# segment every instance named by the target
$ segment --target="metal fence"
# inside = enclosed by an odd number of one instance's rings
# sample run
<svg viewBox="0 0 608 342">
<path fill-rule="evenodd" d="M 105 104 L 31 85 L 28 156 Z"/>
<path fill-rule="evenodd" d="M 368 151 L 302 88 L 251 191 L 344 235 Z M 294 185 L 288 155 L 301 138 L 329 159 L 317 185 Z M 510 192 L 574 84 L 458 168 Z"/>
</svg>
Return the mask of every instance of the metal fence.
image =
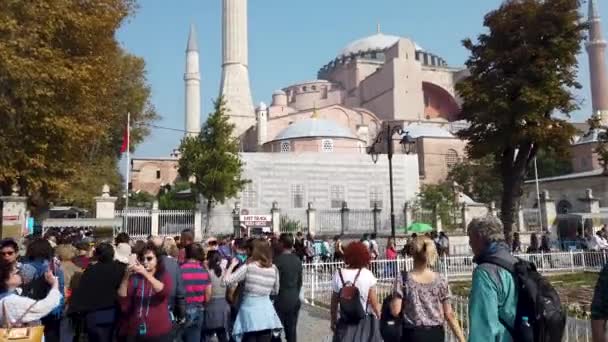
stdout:
<svg viewBox="0 0 608 342">
<path fill-rule="evenodd" d="M 297 227 L 297 230 L 306 231 L 308 230 L 308 223 L 307 210 L 303 208 L 299 209 L 281 209 L 280 214 L 281 223 L 280 227 L 281 233 L 286 232 L 296 233 L 292 230 Z"/>
<path fill-rule="evenodd" d="M 179 235 L 182 230 L 187 229 L 194 229 L 195 222 L 195 216 L 194 211 L 188 210 L 161 210 L 139 209 L 128 209 L 124 210 L 116 210 L 115 217 L 120 218 L 122 222 L 121 230 L 128 233 L 131 238 L 136 239 L 144 239 L 155 233 L 160 236 L 172 236 Z"/>
<path fill-rule="evenodd" d="M 122 231 L 128 233 L 131 238 L 136 239 L 144 239 L 152 234 L 152 211 L 147 209 L 128 209 L 124 210 L 117 210 L 115 213 L 115 217 L 120 217 L 122 220 Z"/>
<path fill-rule="evenodd" d="M 350 209 L 348 212 L 348 219 L 346 229 L 349 233 L 368 233 L 374 231 L 374 214 L 372 210 L 366 209 Z M 378 216 L 378 222 L 376 224 L 380 230 L 381 221 Z"/>
<path fill-rule="evenodd" d="M 317 210 L 316 217 L 317 234 L 335 234 L 341 232 L 341 209 L 320 209 L 322 210 Z"/>
<path fill-rule="evenodd" d="M 531 232 L 540 232 L 541 230 L 541 225 L 540 218 L 539 209 L 523 209 L 523 218 L 524 224 L 526 231 Z"/>
<path fill-rule="evenodd" d="M 599 271 L 608 261 L 608 254 L 603 252 L 570 251 L 570 252 L 529 254 L 519 254 L 515 256 L 535 263 L 540 273 L 545 274 L 571 272 Z M 333 278 L 339 268 L 345 265 L 341 262 L 316 262 L 304 264 L 303 281 L 303 295 L 310 305 L 316 305 L 329 306 L 331 299 Z M 377 279 L 376 289 L 380 302 L 392 292 L 394 281 L 399 272 L 404 269 L 409 270 L 413 269 L 413 260 L 409 258 L 399 258 L 395 260 L 375 260 L 371 262 L 369 268 Z M 439 259 L 434 266 L 434 269 L 448 279 L 461 279 L 470 278 L 476 265 L 472 262 L 472 256 L 451 256 Z M 590 321 L 584 317 L 580 318 L 568 317 L 565 335 L 565 341 L 591 341 Z M 462 325 L 466 336 L 469 332 L 468 315 L 468 298 L 455 297 L 451 300 L 454 310 Z M 456 338 L 449 333 L 446 337 L 446 341 L 456 341 Z"/>
<path fill-rule="evenodd" d="M 195 216 L 193 211 L 189 210 L 170 210 L 168 211 L 159 211 L 159 215 L 158 222 L 159 222 L 158 233 L 161 236 L 173 236 L 180 235 L 181 231 L 185 229 L 190 229 L 194 231 L 194 220 Z"/>
</svg>

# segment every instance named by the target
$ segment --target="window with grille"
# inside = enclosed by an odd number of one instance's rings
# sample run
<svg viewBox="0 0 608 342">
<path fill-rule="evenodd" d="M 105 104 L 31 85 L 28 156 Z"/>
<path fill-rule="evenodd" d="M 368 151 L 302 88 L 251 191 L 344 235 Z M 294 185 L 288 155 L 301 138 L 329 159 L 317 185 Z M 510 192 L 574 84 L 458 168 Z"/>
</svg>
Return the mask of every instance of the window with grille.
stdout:
<svg viewBox="0 0 608 342">
<path fill-rule="evenodd" d="M 342 204 L 345 200 L 345 193 L 344 186 L 340 185 L 332 185 L 330 189 L 330 196 L 331 208 L 341 208 Z"/>
<path fill-rule="evenodd" d="M 257 208 L 258 206 L 257 202 L 258 200 L 257 191 L 256 187 L 254 183 L 248 183 L 243 190 L 242 195 L 242 206 L 245 208 Z"/>
<path fill-rule="evenodd" d="M 291 143 L 288 141 L 282 141 L 280 144 L 280 151 L 283 152 L 290 152 L 291 150 Z"/>
<path fill-rule="evenodd" d="M 300 184 L 296 184 L 291 186 L 292 207 L 295 208 L 304 208 L 305 204 L 305 197 L 304 186 Z"/>
<path fill-rule="evenodd" d="M 376 204 L 378 208 L 382 208 L 383 204 L 383 192 L 381 187 L 379 186 L 372 186 L 369 191 L 370 207 L 370 208 L 374 208 Z"/>
<path fill-rule="evenodd" d="M 445 159 L 446 159 L 446 165 L 449 171 L 451 169 L 458 163 L 459 159 L 458 154 L 455 150 L 451 149 L 447 152 Z"/>
<path fill-rule="evenodd" d="M 331 139 L 323 139 L 321 143 L 322 143 L 322 151 L 325 152 L 333 152 L 334 148 L 333 140 Z"/>
</svg>

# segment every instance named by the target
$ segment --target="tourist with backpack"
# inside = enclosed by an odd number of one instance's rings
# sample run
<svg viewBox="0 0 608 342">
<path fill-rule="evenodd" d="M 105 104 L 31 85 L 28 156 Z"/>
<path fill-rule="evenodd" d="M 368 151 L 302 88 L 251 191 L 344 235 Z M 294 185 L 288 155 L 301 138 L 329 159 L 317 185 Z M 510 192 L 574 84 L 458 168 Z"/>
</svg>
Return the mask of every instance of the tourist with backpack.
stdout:
<svg viewBox="0 0 608 342">
<path fill-rule="evenodd" d="M 497 217 L 491 215 L 473 220 L 468 226 L 469 243 L 474 254 L 474 262 L 478 265 L 473 273 L 471 293 L 469 299 L 469 342 L 504 341 L 531 342 L 557 342 L 562 340 L 566 319 L 558 294 L 548 281 L 537 272 L 534 264 L 513 257 L 510 252 L 510 246 L 505 243 L 503 225 Z"/>
<path fill-rule="evenodd" d="M 434 241 L 425 236 L 420 236 L 411 242 L 414 267 L 411 272 L 402 271 L 395 279 L 392 298 L 384 303 L 382 322 L 388 321 L 385 307 L 389 306 L 390 315 L 389 319 L 397 318 L 402 327 L 400 341 L 414 342 L 445 341 L 444 325 L 447 323 L 459 342 L 465 342 L 465 337 L 452 309 L 449 299 L 449 292 L 447 280 L 438 273 L 433 271 L 430 267 L 435 264 L 438 256 Z M 383 334 L 385 341 L 389 340 L 386 336 L 386 328 L 383 323 Z"/>
<path fill-rule="evenodd" d="M 344 250 L 344 259 L 345 267 L 337 270 L 333 276 L 332 285 L 331 312 L 331 328 L 334 333 L 334 342 L 378 342 L 382 341 L 379 329 L 380 306 L 378 302 L 376 287 L 377 280 L 371 271 L 367 268 L 371 260 L 369 248 L 361 242 L 351 242 Z"/>
</svg>

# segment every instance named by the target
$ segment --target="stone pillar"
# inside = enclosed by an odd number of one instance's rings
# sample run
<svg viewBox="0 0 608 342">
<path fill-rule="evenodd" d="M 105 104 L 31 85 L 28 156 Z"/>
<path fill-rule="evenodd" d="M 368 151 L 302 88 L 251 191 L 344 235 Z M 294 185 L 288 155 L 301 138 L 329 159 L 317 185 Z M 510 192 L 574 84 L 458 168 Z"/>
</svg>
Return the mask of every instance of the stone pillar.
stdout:
<svg viewBox="0 0 608 342">
<path fill-rule="evenodd" d="M 463 202 L 460 209 L 461 210 L 462 224 L 462 228 L 465 233 L 467 232 L 467 229 L 468 223 L 470 220 L 468 213 L 468 206 L 466 202 Z"/>
<path fill-rule="evenodd" d="M 202 241 L 203 239 L 203 231 L 202 218 L 203 220 L 202 210 L 203 204 L 200 202 L 198 202 L 195 207 L 194 214 L 194 232 L 195 240 L 198 241 Z"/>
<path fill-rule="evenodd" d="M 18 240 L 25 234 L 27 233 L 26 216 L 27 212 L 27 198 L 19 195 L 20 188 L 16 185 L 12 187 L 12 192 L 10 196 L 1 196 L 0 200 L 2 203 L 2 214 L 0 222 L 0 236 L 2 239 L 11 238 Z"/>
<path fill-rule="evenodd" d="M 115 204 L 118 198 L 110 196 L 110 188 L 106 183 L 102 188 L 102 192 L 101 196 L 95 197 L 94 199 L 96 203 L 96 219 L 113 219 L 115 216 Z"/>
<path fill-rule="evenodd" d="M 540 223 L 543 231 L 552 231 L 551 228 L 554 223 L 557 216 L 555 201 L 551 199 L 548 190 L 543 190 L 541 194 L 540 203 L 541 219 Z"/>
<path fill-rule="evenodd" d="M 312 202 L 308 202 L 308 207 L 306 211 L 307 212 L 307 216 L 308 232 L 312 234 L 313 236 L 316 232 L 316 210 L 314 207 Z"/>
<path fill-rule="evenodd" d="M 580 199 L 579 200 L 584 203 L 583 205 L 584 207 L 583 212 L 588 213 L 600 213 L 600 206 L 599 199 L 594 197 L 592 191 L 592 189 L 586 189 L 585 197 Z"/>
<path fill-rule="evenodd" d="M 434 220 L 433 225 L 435 229 L 437 232 L 441 232 L 442 230 L 442 221 L 437 209 L 436 207 L 433 211 L 433 218 Z"/>
<path fill-rule="evenodd" d="M 280 232 L 280 210 L 278 204 L 275 200 L 272 204 L 271 212 L 272 224 L 272 229 L 273 233 L 277 233 Z"/>
<path fill-rule="evenodd" d="M 523 206 L 522 208 L 521 202 L 518 207 L 517 216 L 517 221 L 518 231 L 521 232 L 526 232 L 526 228 L 525 224 Z"/>
<path fill-rule="evenodd" d="M 155 200 L 152 205 L 151 216 L 151 235 L 154 236 L 158 236 L 159 234 L 159 204 L 157 200 Z"/>
<path fill-rule="evenodd" d="M 240 206 L 240 202 L 236 201 L 234 205 L 234 208 L 232 212 L 233 218 L 233 230 L 235 237 L 242 237 L 242 235 L 240 223 L 240 214 L 241 210 Z"/>
<path fill-rule="evenodd" d="M 347 231 L 348 231 L 349 214 L 349 210 L 348 205 L 346 201 L 345 200 L 342 204 L 341 213 L 341 234 L 343 234 Z"/>
<path fill-rule="evenodd" d="M 374 206 L 373 210 L 372 208 L 373 220 L 373 225 L 374 233 L 377 234 L 379 229 L 380 221 L 380 216 L 382 209 L 378 207 L 377 203 L 375 201 Z"/>
<path fill-rule="evenodd" d="M 496 204 L 493 200 L 492 202 L 490 202 L 488 209 L 488 214 L 493 216 L 497 216 L 497 213 Z"/>
<path fill-rule="evenodd" d="M 407 200 L 404 204 L 404 209 L 403 207 L 404 215 L 404 221 L 405 229 L 406 229 L 413 223 L 412 210 L 413 210 L 412 206 L 409 201 L 408 203 Z"/>
</svg>

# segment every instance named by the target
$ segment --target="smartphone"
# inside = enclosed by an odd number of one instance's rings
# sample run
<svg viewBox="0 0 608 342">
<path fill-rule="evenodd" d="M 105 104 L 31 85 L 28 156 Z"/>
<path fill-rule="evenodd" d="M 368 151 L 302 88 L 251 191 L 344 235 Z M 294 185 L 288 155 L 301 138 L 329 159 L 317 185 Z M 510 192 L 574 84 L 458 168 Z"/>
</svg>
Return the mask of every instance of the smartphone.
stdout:
<svg viewBox="0 0 608 342">
<path fill-rule="evenodd" d="M 49 263 L 49 269 L 53 275 L 56 275 L 55 262 L 56 261 L 52 260 Z"/>
<path fill-rule="evenodd" d="M 137 259 L 137 255 L 133 254 L 132 253 L 129 257 L 129 264 L 127 265 L 132 266 L 137 265 L 139 263 Z"/>
</svg>

